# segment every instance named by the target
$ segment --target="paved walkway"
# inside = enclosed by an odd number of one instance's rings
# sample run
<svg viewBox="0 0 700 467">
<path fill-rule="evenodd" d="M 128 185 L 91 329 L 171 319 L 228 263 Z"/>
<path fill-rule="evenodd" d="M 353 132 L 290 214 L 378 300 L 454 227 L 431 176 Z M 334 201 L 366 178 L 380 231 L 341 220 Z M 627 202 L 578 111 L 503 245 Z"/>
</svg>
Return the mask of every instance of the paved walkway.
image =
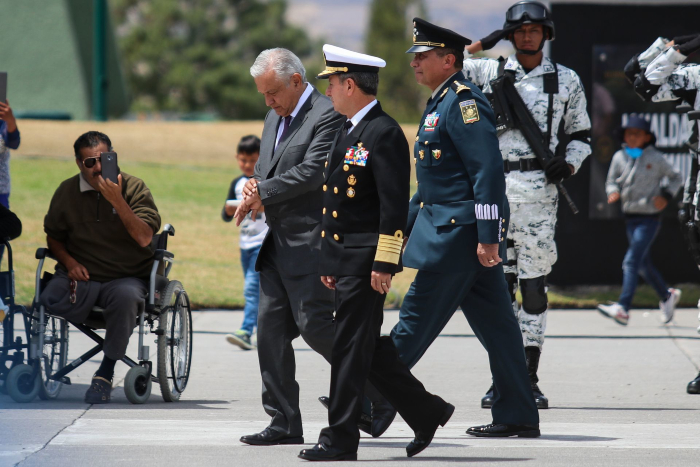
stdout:
<svg viewBox="0 0 700 467">
<path fill-rule="evenodd" d="M 400 418 L 381 439 L 362 438 L 358 458 L 366 465 L 432 465 L 454 463 L 467 465 L 600 466 L 700 465 L 700 395 L 686 395 L 685 385 L 697 375 L 700 364 L 700 336 L 696 331 L 698 310 L 680 310 L 672 326 L 659 325 L 659 310 L 632 312 L 629 326 L 623 327 L 593 311 L 551 311 L 547 339 L 541 363 L 541 387 L 550 400 L 551 409 L 541 411 L 541 439 L 475 439 L 464 434 L 468 426 L 491 422 L 490 412 L 479 408 L 479 400 L 491 382 L 486 355 L 461 314 L 457 314 L 414 370 L 427 388 L 458 407 L 449 425 L 438 431 L 432 446 L 414 459 L 406 459 L 404 448 L 413 435 Z M 70 375 L 74 385 L 65 387 L 58 400 L 18 404 L 0 394 L 0 466 L 81 466 L 110 465 L 189 466 L 202 465 L 285 466 L 305 463 L 295 457 L 301 446 L 253 447 L 239 444 L 238 437 L 264 429 L 268 421 L 260 403 L 260 381 L 256 352 L 244 352 L 224 341 L 224 334 L 240 325 L 242 312 L 211 311 L 194 313 L 195 329 L 192 378 L 181 402 L 164 404 L 155 385 L 149 404 L 134 406 L 127 402 L 121 384 L 127 367 L 119 363 L 112 405 L 88 406 L 81 400 L 100 359 L 88 362 Z M 326 412 L 315 398 L 328 393 L 329 365 L 299 340 L 297 344 L 297 369 L 306 442 L 312 446 L 326 421 Z M 78 332 L 70 332 L 70 357 L 75 357 L 91 344 Z M 397 320 L 397 312 L 386 312 L 386 333 Z"/>
</svg>

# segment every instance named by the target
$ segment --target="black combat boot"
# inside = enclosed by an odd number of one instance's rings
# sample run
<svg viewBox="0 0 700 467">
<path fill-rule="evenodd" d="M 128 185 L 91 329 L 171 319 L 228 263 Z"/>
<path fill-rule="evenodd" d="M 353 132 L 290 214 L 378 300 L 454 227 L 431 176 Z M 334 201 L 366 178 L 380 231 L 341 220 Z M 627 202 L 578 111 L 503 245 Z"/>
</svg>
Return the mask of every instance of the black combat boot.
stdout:
<svg viewBox="0 0 700 467">
<path fill-rule="evenodd" d="M 538 409 L 548 409 L 548 400 L 539 388 L 537 384 L 539 380 L 537 374 L 537 373 L 541 351 L 539 348 L 529 346 L 525 348 L 527 367 L 532 389 Z"/>
<path fill-rule="evenodd" d="M 700 372 L 697 377 L 692 381 L 688 383 L 687 389 L 687 393 L 690 394 L 700 394 Z"/>
</svg>

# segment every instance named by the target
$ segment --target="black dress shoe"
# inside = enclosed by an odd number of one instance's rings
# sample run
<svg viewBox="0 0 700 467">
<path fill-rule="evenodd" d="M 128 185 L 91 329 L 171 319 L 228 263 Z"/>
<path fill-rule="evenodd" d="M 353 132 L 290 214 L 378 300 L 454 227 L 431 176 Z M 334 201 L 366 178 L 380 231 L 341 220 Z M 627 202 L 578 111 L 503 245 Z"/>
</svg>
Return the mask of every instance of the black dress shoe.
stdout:
<svg viewBox="0 0 700 467">
<path fill-rule="evenodd" d="M 690 394 L 700 394 L 700 372 L 697 377 L 692 381 L 688 383 L 687 389 L 687 393 Z"/>
<path fill-rule="evenodd" d="M 491 408 L 493 404 L 494 392 L 494 385 L 492 384 L 485 395 L 482 397 L 481 402 L 481 408 Z"/>
<path fill-rule="evenodd" d="M 331 447 L 329 447 L 322 443 L 320 443 L 315 445 L 312 449 L 305 449 L 301 450 L 298 456 L 299 458 L 311 461 L 339 461 L 350 460 L 357 461 L 357 452 L 347 452 Z"/>
<path fill-rule="evenodd" d="M 325 396 L 320 396 L 318 399 L 319 402 L 328 410 L 330 405 L 330 401 L 329 397 Z"/>
<path fill-rule="evenodd" d="M 303 444 L 304 440 L 302 436 L 296 437 L 291 437 L 276 430 L 269 428 L 269 427 L 259 433 L 242 436 L 240 439 L 241 442 L 251 445 L 257 445 L 266 446 L 288 444 Z"/>
<path fill-rule="evenodd" d="M 467 434 L 478 437 L 511 437 L 515 436 L 520 437 L 534 438 L 540 436 L 540 431 L 538 426 L 524 425 L 498 424 L 487 424 L 489 425 L 478 426 L 469 428 L 466 432 Z"/>
<path fill-rule="evenodd" d="M 385 433 L 395 418 L 397 412 L 392 405 L 385 401 L 372 402 L 371 431 L 371 436 L 376 438 Z"/>
<path fill-rule="evenodd" d="M 373 427 L 372 418 L 368 415 L 362 412 L 358 421 L 357 425 L 360 430 L 367 434 L 374 436 L 372 433 Z M 329 397 L 324 396 L 320 396 L 318 399 L 321 404 L 328 410 L 330 405 L 330 401 Z M 388 424 L 384 430 L 384 431 L 388 428 Z M 391 423 L 391 419 L 388 423 L 390 425 Z"/>
<path fill-rule="evenodd" d="M 428 432 L 416 432 L 413 441 L 406 446 L 407 457 L 412 457 L 426 449 L 431 442 L 437 430 L 438 426 Z M 449 420 L 454 413 L 455 407 L 448 403 L 439 422 L 439 426 L 444 426 Z"/>
</svg>

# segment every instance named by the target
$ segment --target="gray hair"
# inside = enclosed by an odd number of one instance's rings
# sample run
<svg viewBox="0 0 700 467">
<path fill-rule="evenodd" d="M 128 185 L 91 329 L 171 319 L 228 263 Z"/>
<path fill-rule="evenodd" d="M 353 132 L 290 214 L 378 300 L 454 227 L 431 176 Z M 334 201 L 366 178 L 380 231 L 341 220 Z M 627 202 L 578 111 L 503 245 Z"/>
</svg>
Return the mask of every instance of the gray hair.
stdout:
<svg viewBox="0 0 700 467">
<path fill-rule="evenodd" d="M 300 73 L 303 82 L 306 82 L 306 71 L 300 59 L 292 52 L 283 48 L 275 48 L 265 50 L 260 53 L 251 67 L 250 72 L 253 78 L 258 78 L 272 69 L 277 77 L 286 83 L 288 83 L 294 73 Z"/>
</svg>

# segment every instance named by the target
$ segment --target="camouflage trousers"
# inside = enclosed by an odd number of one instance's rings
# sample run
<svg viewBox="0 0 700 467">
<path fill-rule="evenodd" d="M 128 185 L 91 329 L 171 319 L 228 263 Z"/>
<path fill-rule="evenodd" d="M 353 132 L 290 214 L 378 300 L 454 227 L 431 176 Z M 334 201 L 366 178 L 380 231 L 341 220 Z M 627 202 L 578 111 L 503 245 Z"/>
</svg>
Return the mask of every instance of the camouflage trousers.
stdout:
<svg viewBox="0 0 700 467">
<path fill-rule="evenodd" d="M 535 278 L 545 276 L 551 272 L 552 265 L 557 261 L 557 253 L 554 237 L 557 209 L 557 200 L 545 202 L 529 203 L 510 203 L 511 214 L 507 240 L 508 244 L 507 261 L 504 271 L 508 273 L 516 274 L 519 280 Z M 542 348 L 547 320 L 547 311 L 540 314 L 529 314 L 515 304 L 514 310 L 522 332 L 524 347 L 528 346 Z"/>
</svg>

